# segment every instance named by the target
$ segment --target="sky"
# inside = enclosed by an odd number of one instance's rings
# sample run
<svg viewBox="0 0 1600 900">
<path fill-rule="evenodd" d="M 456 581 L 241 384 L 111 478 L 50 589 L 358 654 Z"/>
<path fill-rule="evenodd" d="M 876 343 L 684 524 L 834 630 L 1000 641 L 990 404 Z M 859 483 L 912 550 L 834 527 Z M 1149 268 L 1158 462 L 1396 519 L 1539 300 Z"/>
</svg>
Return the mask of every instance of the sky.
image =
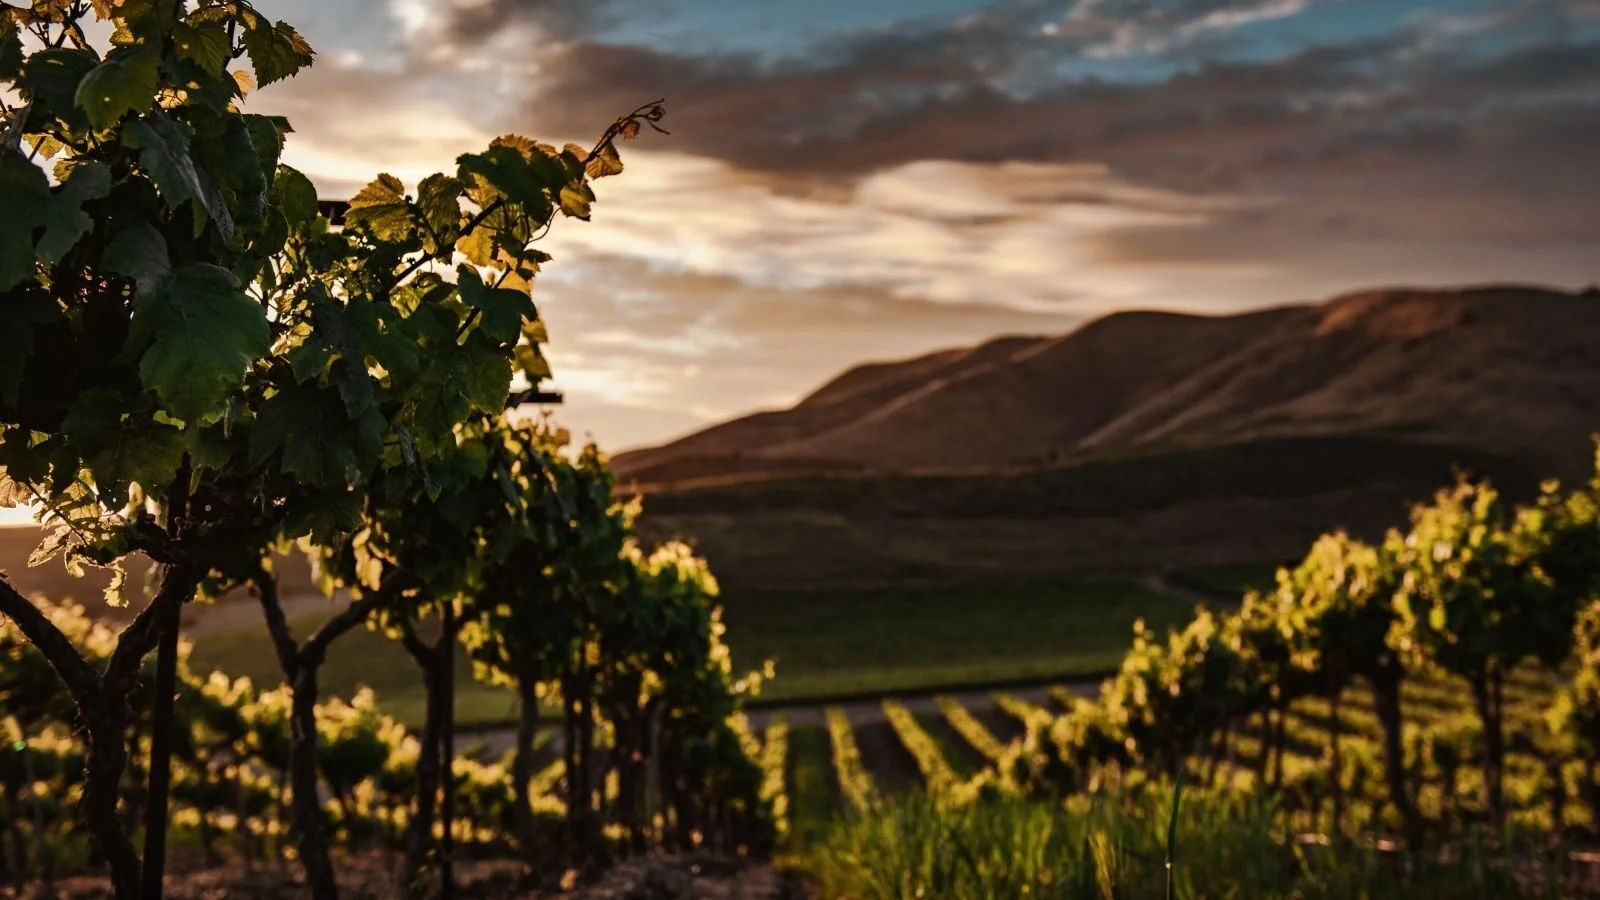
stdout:
<svg viewBox="0 0 1600 900">
<path fill-rule="evenodd" d="M 553 255 L 534 292 L 549 326 L 556 386 L 568 394 L 560 419 L 613 451 L 656 443 L 742 412 L 787 405 L 850 365 L 973 343 L 1004 333 L 1058 333 L 1119 308 L 1157 308 L 1213 313 L 1319 298 L 1383 284 L 1458 284 L 1494 280 L 1578 287 L 1600 279 L 1600 169 L 1588 157 L 1600 143 L 1600 0 L 527 0 L 259 0 L 259 8 L 300 28 L 320 54 L 312 69 L 251 96 L 246 108 L 292 118 L 288 161 L 310 174 L 326 199 L 344 198 L 381 170 L 414 183 L 503 132 L 589 145 L 619 113 L 664 98 L 668 136 L 648 132 L 622 148 L 627 171 L 600 183 L 592 222 L 559 221 L 542 246 Z"/>
<path fill-rule="evenodd" d="M 1600 278 L 1600 0 L 257 0 L 261 11 L 299 27 L 319 53 L 313 68 L 249 96 L 247 111 L 288 115 L 294 126 L 285 160 L 311 175 L 325 199 L 344 199 L 382 170 L 414 183 L 505 132 L 589 146 L 620 113 L 663 98 L 668 131 L 622 145 L 626 172 L 598 183 L 594 221 L 559 220 L 541 246 L 553 255 L 534 291 L 550 332 L 555 385 L 568 395 L 559 419 L 612 452 L 657 443 L 743 412 L 788 405 L 850 365 L 980 342 L 996 335 L 1060 333 L 1110 311 L 1141 307 L 1217 314 L 1390 284 L 1443 285 L 1509 280 L 1578 288 Z"/>
</svg>

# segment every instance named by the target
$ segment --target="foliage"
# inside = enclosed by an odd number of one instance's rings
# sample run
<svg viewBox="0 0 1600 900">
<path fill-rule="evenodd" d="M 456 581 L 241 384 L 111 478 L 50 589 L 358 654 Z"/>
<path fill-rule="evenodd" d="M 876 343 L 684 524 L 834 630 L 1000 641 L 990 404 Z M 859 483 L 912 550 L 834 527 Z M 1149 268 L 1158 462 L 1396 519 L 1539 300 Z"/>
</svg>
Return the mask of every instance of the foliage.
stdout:
<svg viewBox="0 0 1600 900">
<path fill-rule="evenodd" d="M 870 775 L 865 768 L 847 715 L 841 707 L 829 707 L 825 712 L 826 724 L 831 750 L 832 767 L 837 777 L 839 792 L 847 808 L 858 812 L 870 809 L 875 803 L 876 788 Z"/>
<path fill-rule="evenodd" d="M 942 713 L 951 726 L 964 741 L 992 764 L 1000 764 L 1005 758 L 1009 749 L 992 732 L 953 697 L 939 696 L 936 701 Z"/>
<path fill-rule="evenodd" d="M 519 402 L 510 392 L 514 373 L 536 384 L 550 374 L 539 347 L 545 332 L 528 291 L 546 255 L 532 246 L 558 215 L 587 220 L 594 198 L 588 182 L 622 170 L 613 142 L 660 118 L 655 104 L 617 122 L 592 149 L 552 146 L 509 134 L 414 187 L 384 173 L 352 198 L 345 228 L 334 230 L 317 212 L 315 189 L 303 175 L 280 163 L 289 122 L 241 111 L 246 91 L 296 75 L 315 55 L 297 31 L 236 0 L 136 3 L 45 0 L 24 8 L 0 5 L 0 94 L 21 98 L 0 132 L 0 198 L 8 212 L 0 239 L 0 316 L 13 349 L 0 369 L 0 504 L 38 501 L 53 529 L 33 561 L 62 555 L 72 571 L 91 563 L 115 570 L 108 601 L 124 604 L 123 557 L 138 551 L 163 565 L 160 591 L 121 635 L 103 672 L 94 669 L 42 612 L 1 582 L 0 608 L 43 651 L 68 688 L 91 736 L 82 812 L 124 898 L 139 892 L 141 861 L 125 838 L 114 784 L 124 769 L 125 704 L 143 656 L 161 642 L 161 672 L 171 678 L 178 607 L 196 594 L 258 578 L 269 549 L 297 539 L 335 548 L 361 544 L 368 497 L 437 495 L 432 478 L 472 466 L 458 450 L 458 430 Z M 326 643 L 368 610 L 358 605 L 336 630 L 298 650 L 276 629 L 285 670 L 307 670 L 307 689 Z M 153 809 L 165 805 L 169 702 L 154 709 Z M 91 14 L 109 24 L 110 47 L 101 53 L 82 26 Z M 149 868 L 159 880 L 163 821 L 152 819 Z M 319 897 L 331 893 L 332 877 L 321 864 L 311 877 Z M 308 849 L 314 814 L 296 825 Z M 242 56 L 255 76 L 227 67 Z"/>
<path fill-rule="evenodd" d="M 1173 802 L 1171 787 L 1155 784 L 1144 792 L 1076 797 L 1065 805 L 1002 797 L 954 811 L 931 797 L 914 796 L 835 824 L 825 843 L 805 857 L 826 895 L 869 898 L 944 897 L 1134 898 L 1160 896 L 1167 874 L 1163 861 Z M 1187 898 L 1226 896 L 1274 898 L 1403 898 L 1419 895 L 1444 898 L 1561 896 L 1537 880 L 1521 876 L 1483 844 L 1470 844 L 1460 859 L 1443 863 L 1419 860 L 1409 869 L 1372 845 L 1352 843 L 1283 845 L 1273 804 L 1263 798 L 1220 791 L 1186 791 L 1174 823 L 1182 851 L 1173 870 L 1174 897 Z"/>
</svg>

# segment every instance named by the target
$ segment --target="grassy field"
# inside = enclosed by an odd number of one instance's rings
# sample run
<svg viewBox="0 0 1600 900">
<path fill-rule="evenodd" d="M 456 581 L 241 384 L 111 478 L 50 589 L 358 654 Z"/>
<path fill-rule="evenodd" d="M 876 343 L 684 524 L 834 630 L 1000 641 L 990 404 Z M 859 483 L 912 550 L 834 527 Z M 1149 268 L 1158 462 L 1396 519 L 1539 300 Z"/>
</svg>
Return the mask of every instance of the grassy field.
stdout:
<svg viewBox="0 0 1600 900">
<path fill-rule="evenodd" d="M 728 635 L 737 669 L 753 668 L 769 657 L 778 661 L 778 678 L 768 684 L 761 699 L 771 702 L 824 699 L 860 694 L 926 691 L 974 684 L 1071 679 L 1101 673 L 1117 665 L 1126 646 L 1134 619 L 1141 617 L 1161 628 L 1184 620 L 1193 612 L 1189 603 L 1124 583 L 991 583 L 987 584 L 821 591 L 745 591 L 726 596 Z M 322 681 L 325 694 L 348 696 L 360 683 L 374 688 L 384 709 L 411 725 L 420 722 L 423 706 L 419 672 L 401 648 L 374 632 L 356 631 L 342 638 L 324 666 Z M 271 685 L 281 681 L 265 628 L 254 625 L 197 637 L 190 665 L 202 672 L 218 669 Z M 458 655 L 458 718 L 462 724 L 492 724 L 513 720 L 517 712 L 510 692 L 472 681 L 470 665 L 463 654 Z M 309 633 L 316 620 L 296 620 L 296 633 Z"/>
<path fill-rule="evenodd" d="M 1189 567 L 1175 571 L 1167 576 L 1173 584 L 1219 597 L 1238 598 L 1251 589 L 1264 591 L 1275 587 L 1278 564 L 1266 562 Z"/>
<path fill-rule="evenodd" d="M 1297 701 L 1289 720 L 1284 789 L 1277 796 L 1263 790 L 1252 767 L 1261 745 L 1254 720 L 1239 722 L 1234 740 L 1237 756 L 1210 786 L 1193 774 L 1211 770 L 1197 757 L 1178 812 L 1175 871 L 1177 896 L 1346 897 L 1524 897 L 1597 896 L 1600 869 L 1585 843 L 1546 845 L 1552 822 L 1544 770 L 1527 748 L 1515 746 L 1508 760 L 1507 796 L 1512 810 L 1509 855 L 1489 847 L 1471 823 L 1481 816 L 1479 769 L 1467 758 L 1453 775 L 1432 756 L 1408 761 L 1423 813 L 1448 840 L 1448 853 L 1414 860 L 1410 871 L 1371 838 L 1399 828 L 1373 767 L 1380 753 L 1370 693 L 1359 687 L 1348 692 L 1340 715 L 1347 770 L 1341 780 L 1349 803 L 1342 823 L 1333 822 L 1325 778 L 1332 711 L 1325 699 Z M 849 811 L 838 798 L 840 764 L 831 735 L 821 728 L 799 728 L 790 733 L 787 766 L 793 828 L 789 851 L 796 863 L 818 877 L 829 896 L 1162 896 L 1172 792 L 1160 784 L 1072 797 L 1066 804 L 1001 796 L 969 805 L 955 804 L 937 786 L 972 775 L 974 755 L 956 736 L 961 720 L 994 715 L 992 709 L 947 701 L 940 716 L 918 715 L 887 731 L 880 722 L 848 728 L 838 739 L 860 748 L 858 779 L 888 794 L 862 811 Z M 1460 679 L 1426 673 L 1410 680 L 1403 691 L 1409 726 L 1433 742 L 1456 741 L 1474 730 L 1468 690 Z M 1515 733 L 1532 734 L 1552 695 L 1552 675 L 1530 667 L 1515 672 L 1507 684 L 1508 724 Z M 1563 816 L 1568 827 L 1594 824 L 1591 814 L 1573 802 Z M 897 746 L 872 745 L 887 735 Z M 1358 840 L 1329 839 L 1342 831 Z M 1000 703 L 1009 714 L 1018 704 Z"/>
<path fill-rule="evenodd" d="M 346 634 L 334 646 L 320 674 L 323 695 L 350 697 L 361 684 L 373 688 L 383 709 L 412 727 L 420 727 L 424 710 L 421 672 L 402 647 L 377 632 L 359 629 Z M 258 684 L 275 685 L 283 681 L 264 624 L 197 636 L 190 659 L 191 668 L 202 674 L 217 669 L 236 677 L 247 676 Z M 515 698 L 508 690 L 475 682 L 465 651 L 457 650 L 457 723 L 467 726 L 512 721 L 518 716 Z M 309 634 L 322 619 L 309 617 L 290 622 L 297 636 Z"/>
<path fill-rule="evenodd" d="M 850 472 L 831 475 L 772 475 L 738 476 L 694 482 L 646 496 L 646 515 L 730 514 L 792 509 L 874 518 L 1028 518 L 1120 515 L 1217 498 L 1280 500 L 1379 484 L 1399 486 L 1423 499 L 1449 480 L 1455 467 L 1489 477 L 1511 495 L 1532 495 L 1539 483 L 1525 462 L 1473 449 L 1375 434 L 1280 437 L 1203 447 L 1153 448 L 1028 468 L 895 474 Z"/>
<path fill-rule="evenodd" d="M 777 660 L 778 676 L 765 695 L 769 699 L 829 698 L 863 693 L 929 690 L 978 683 L 1077 678 L 1114 668 L 1125 650 L 1134 620 L 1141 617 L 1160 627 L 1186 620 L 1193 608 L 1185 602 L 1124 583 L 988 583 L 979 585 L 863 588 L 851 590 L 731 592 L 725 599 L 729 641 L 736 666 L 752 666 L 769 657 Z"/>
<path fill-rule="evenodd" d="M 1170 449 L 1023 469 L 744 477 L 682 485 L 647 494 L 639 529 L 648 539 L 689 538 L 726 585 L 775 589 L 847 588 L 866 583 L 969 582 L 999 577 L 1074 580 L 1134 578 L 1142 573 L 1293 557 L 1332 527 L 1372 539 L 1405 522 L 1405 509 L 1450 481 L 1454 467 L 1489 476 L 1512 497 L 1530 497 L 1538 488 L 1529 463 L 1471 450 L 1377 435 L 1346 435 L 1263 440 L 1223 446 Z"/>
</svg>

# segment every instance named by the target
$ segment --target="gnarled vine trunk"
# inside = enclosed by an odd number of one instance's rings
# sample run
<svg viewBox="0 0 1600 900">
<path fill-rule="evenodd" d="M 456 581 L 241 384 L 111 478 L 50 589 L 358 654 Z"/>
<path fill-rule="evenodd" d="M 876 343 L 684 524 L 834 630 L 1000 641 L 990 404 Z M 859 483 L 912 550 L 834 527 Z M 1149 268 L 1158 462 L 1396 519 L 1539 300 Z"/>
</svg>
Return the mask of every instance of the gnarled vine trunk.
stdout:
<svg viewBox="0 0 1600 900">
<path fill-rule="evenodd" d="M 1503 676 L 1498 666 L 1489 666 L 1475 674 L 1471 681 L 1476 709 L 1483 727 L 1484 752 L 1484 803 L 1491 822 L 1497 830 L 1504 826 L 1503 776 L 1505 749 L 1502 714 L 1503 702 Z"/>
<path fill-rule="evenodd" d="M 512 788 L 514 808 L 514 827 L 523 857 L 531 860 L 536 840 L 536 825 L 529 791 L 534 772 L 534 744 L 538 731 L 539 713 L 536 685 L 530 679 L 518 678 L 515 684 L 520 707 L 518 728 L 512 764 Z"/>
<path fill-rule="evenodd" d="M 331 643 L 363 621 L 375 609 L 393 599 L 406 586 L 403 578 L 389 577 L 378 589 L 353 603 L 317 630 L 302 646 L 296 643 L 278 598 L 276 577 L 262 570 L 251 581 L 252 589 L 261 605 L 279 664 L 291 688 L 289 779 L 290 785 L 290 819 L 296 848 L 306 875 L 307 886 L 315 900 L 337 900 L 338 889 L 327 838 L 327 828 L 318 793 L 316 706 L 319 694 L 318 675 Z"/>
<path fill-rule="evenodd" d="M 103 674 L 96 672 L 55 624 L 7 581 L 0 577 L 0 610 L 44 656 L 68 690 L 77 710 L 86 750 L 84 783 L 79 806 L 81 818 L 95 848 L 107 864 L 116 900 L 140 900 L 143 870 L 139 853 L 129 839 L 118 811 L 121 781 L 128 767 L 127 739 L 129 699 L 137 685 L 142 661 L 161 639 L 170 614 L 192 596 L 201 577 L 188 566 L 168 566 L 154 598 L 119 635 L 117 644 Z"/>
<path fill-rule="evenodd" d="M 1384 773 L 1391 801 L 1405 826 L 1408 849 L 1415 854 L 1421 847 L 1424 829 L 1421 815 L 1407 782 L 1403 736 L 1403 720 L 1400 691 L 1401 673 L 1398 667 L 1387 666 L 1368 673 L 1368 679 L 1373 693 L 1375 713 L 1381 724 L 1384 761 Z"/>
</svg>

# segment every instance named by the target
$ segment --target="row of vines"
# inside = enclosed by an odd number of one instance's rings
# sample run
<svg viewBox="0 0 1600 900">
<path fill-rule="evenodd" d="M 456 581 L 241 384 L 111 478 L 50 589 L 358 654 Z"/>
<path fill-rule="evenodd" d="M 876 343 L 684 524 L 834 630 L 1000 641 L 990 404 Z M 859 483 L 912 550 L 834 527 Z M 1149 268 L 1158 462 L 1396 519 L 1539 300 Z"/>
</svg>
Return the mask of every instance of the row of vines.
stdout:
<svg viewBox="0 0 1600 900">
<path fill-rule="evenodd" d="M 385 846 L 402 854 L 401 889 L 450 891 L 452 858 L 477 844 L 512 841 L 530 857 L 552 846 L 580 865 L 649 846 L 763 841 L 769 828 L 760 770 L 728 720 L 761 678 L 732 676 L 709 571 L 681 544 L 644 550 L 599 451 L 574 451 L 559 428 L 517 414 L 550 375 L 532 281 L 550 257 L 534 245 L 559 219 L 589 219 L 594 181 L 623 171 L 616 145 L 662 120 L 659 103 L 618 118 L 590 148 L 506 135 L 413 186 L 383 174 L 352 198 L 343 228 L 321 216 L 312 182 L 281 161 L 290 122 L 244 111 L 251 95 L 312 65 L 315 54 L 295 29 L 240 0 L 39 0 L 0 6 L 0 333 L 0 505 L 32 504 L 49 530 L 31 563 L 110 569 L 109 605 L 143 604 L 115 634 L 83 611 L 24 596 L 0 577 L 0 694 L 9 749 L 0 759 L 0 788 L 22 838 L 7 865 L 81 844 L 83 861 L 103 867 L 119 900 L 161 897 L 168 835 L 193 830 L 208 856 L 234 845 L 251 854 L 287 838 L 314 897 L 337 896 L 335 847 Z M 181 608 L 234 591 L 255 596 L 286 684 L 277 690 L 187 672 L 179 630 Z M 355 628 L 379 629 L 409 652 L 428 697 L 422 733 L 408 736 L 367 699 L 321 702 L 318 672 Z M 471 763 L 456 754 L 452 702 L 458 646 L 472 657 L 476 677 L 504 685 L 523 701 L 517 746 L 506 761 Z M 296 634 L 285 616 L 273 560 L 304 553 L 325 592 L 349 600 L 311 634 Z M 559 769 L 535 765 L 541 703 L 558 703 Z M 560 832 L 541 835 L 538 810 L 553 778 L 562 783 Z M 138 554 L 156 563 L 150 585 L 130 585 L 124 564 Z M 51 834 L 50 804 L 76 811 L 67 834 Z"/>
<path fill-rule="evenodd" d="M 929 729 L 900 702 L 885 702 L 885 719 L 917 768 L 924 791 L 953 811 L 998 795 L 1061 798 L 1124 793 L 1179 780 L 1192 790 L 1240 792 L 1269 800 L 1287 828 L 1319 840 L 1364 837 L 1420 852 L 1443 853 L 1469 833 L 1538 835 L 1554 845 L 1593 844 L 1600 828 L 1600 476 L 1572 491 L 1548 483 L 1535 503 L 1513 508 L 1488 484 L 1463 480 L 1413 509 L 1410 525 L 1371 545 L 1337 532 L 1317 541 L 1302 561 L 1279 572 L 1275 589 L 1247 593 L 1238 607 L 1199 610 L 1187 626 L 1162 636 L 1136 624 L 1132 649 L 1095 697 L 1054 688 L 1048 707 L 997 694 L 1005 739 L 957 700 L 939 698 L 942 727 L 983 761 L 984 772 L 961 779 Z M 875 800 L 847 719 L 837 710 L 827 722 L 841 810 L 868 810 Z"/>
</svg>

